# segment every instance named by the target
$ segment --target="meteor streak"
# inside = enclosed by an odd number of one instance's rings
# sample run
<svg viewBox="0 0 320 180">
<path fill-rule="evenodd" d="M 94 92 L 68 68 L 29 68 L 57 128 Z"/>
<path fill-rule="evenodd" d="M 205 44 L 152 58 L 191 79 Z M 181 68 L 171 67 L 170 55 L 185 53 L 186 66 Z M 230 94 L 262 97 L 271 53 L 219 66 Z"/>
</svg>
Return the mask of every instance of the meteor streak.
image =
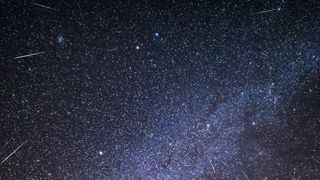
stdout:
<svg viewBox="0 0 320 180">
<path fill-rule="evenodd" d="M 36 3 L 31 3 L 33 4 L 40 7 L 51 10 L 58 11 L 60 11 L 54 8 L 51 8 L 51 7 L 40 4 Z"/>
<path fill-rule="evenodd" d="M 1 161 L 1 165 L 2 164 L 6 161 L 14 154 L 23 146 L 27 143 L 27 140 L 19 146 L 10 154 L 3 160 Z"/>
<path fill-rule="evenodd" d="M 19 56 L 12 59 L 19 59 L 33 56 L 45 53 L 44 50 L 43 52 L 39 52 L 25 55 Z"/>
<path fill-rule="evenodd" d="M 259 12 L 253 13 L 253 15 L 260 14 L 268 13 L 271 12 L 275 11 L 279 11 L 279 8 L 275 9 L 273 9 L 261 11 Z"/>
</svg>

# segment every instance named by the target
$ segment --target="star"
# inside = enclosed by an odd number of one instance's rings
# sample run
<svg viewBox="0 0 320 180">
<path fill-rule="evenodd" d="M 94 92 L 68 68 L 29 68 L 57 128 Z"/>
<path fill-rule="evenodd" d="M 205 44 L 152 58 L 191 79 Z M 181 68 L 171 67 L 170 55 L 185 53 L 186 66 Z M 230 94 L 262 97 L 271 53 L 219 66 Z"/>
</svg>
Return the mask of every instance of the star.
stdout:
<svg viewBox="0 0 320 180">
<path fill-rule="evenodd" d="M 58 36 L 57 38 L 57 42 L 61 44 L 62 43 L 64 42 L 64 38 L 62 36 Z"/>
</svg>

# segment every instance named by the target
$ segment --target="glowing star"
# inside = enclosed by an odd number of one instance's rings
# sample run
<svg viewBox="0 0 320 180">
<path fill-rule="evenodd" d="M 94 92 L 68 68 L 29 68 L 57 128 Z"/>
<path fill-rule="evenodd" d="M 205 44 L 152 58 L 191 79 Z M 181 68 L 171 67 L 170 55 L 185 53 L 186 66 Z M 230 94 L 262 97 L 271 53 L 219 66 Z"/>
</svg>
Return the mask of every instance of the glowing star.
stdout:
<svg viewBox="0 0 320 180">
<path fill-rule="evenodd" d="M 210 124 L 206 124 L 207 129 L 211 128 L 210 127 Z"/>
<path fill-rule="evenodd" d="M 155 34 L 156 37 L 159 37 L 159 33 L 157 31 Z"/>
<path fill-rule="evenodd" d="M 135 48 L 138 50 L 140 49 L 140 46 L 137 45 Z"/>
<path fill-rule="evenodd" d="M 64 38 L 62 36 L 58 36 L 57 40 L 59 44 L 60 43 L 63 43 L 64 42 Z"/>
<path fill-rule="evenodd" d="M 103 152 L 101 151 L 99 151 L 99 155 L 103 155 Z"/>
</svg>

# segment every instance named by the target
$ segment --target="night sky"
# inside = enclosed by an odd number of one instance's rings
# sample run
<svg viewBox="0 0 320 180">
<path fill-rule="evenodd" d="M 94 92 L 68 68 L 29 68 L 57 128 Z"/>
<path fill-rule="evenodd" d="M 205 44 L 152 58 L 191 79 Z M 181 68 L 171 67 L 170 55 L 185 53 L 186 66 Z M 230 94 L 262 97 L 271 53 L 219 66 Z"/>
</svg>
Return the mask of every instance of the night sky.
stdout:
<svg viewBox="0 0 320 180">
<path fill-rule="evenodd" d="M 123 179 L 229 179 L 248 180 L 299 179 L 303 180 L 320 179 L 320 4 L 318 0 L 291 1 L 287 0 L 195 1 L 162 0 L 132 1 L 48 1 L 22 1 L 0 0 L 0 34 L 0 180 L 27 179 L 31 180 L 46 179 L 86 180 Z"/>
</svg>

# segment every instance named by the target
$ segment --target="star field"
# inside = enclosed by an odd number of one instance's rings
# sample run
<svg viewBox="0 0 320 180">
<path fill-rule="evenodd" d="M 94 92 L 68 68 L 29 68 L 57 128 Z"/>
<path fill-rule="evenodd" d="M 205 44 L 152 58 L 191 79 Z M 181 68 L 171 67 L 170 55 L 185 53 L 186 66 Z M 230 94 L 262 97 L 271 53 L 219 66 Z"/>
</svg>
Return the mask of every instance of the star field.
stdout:
<svg viewBox="0 0 320 180">
<path fill-rule="evenodd" d="M 241 1 L 173 1 L 20 1 L 1 1 L 0 84 L 0 179 L 98 179 L 251 179 L 320 179 L 320 3 L 315 0 L 305 1 L 270 0 L 266 1 L 245 0 Z"/>
</svg>

